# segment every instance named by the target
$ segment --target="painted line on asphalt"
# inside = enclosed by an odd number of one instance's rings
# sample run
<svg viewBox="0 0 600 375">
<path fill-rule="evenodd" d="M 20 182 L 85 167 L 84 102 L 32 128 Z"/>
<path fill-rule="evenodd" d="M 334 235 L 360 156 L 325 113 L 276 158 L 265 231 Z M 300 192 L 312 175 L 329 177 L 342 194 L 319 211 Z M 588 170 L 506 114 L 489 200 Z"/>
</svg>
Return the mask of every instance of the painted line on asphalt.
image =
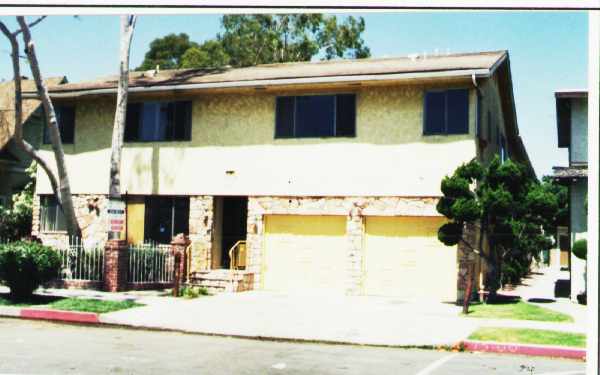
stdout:
<svg viewBox="0 0 600 375">
<path fill-rule="evenodd" d="M 428 366 L 423 369 L 416 374 L 414 375 L 427 375 L 431 374 L 434 370 L 438 368 L 453 358 L 459 355 L 457 354 L 459 353 L 456 353 L 443 357 L 436 361 L 432 363 Z"/>
<path fill-rule="evenodd" d="M 537 374 L 538 375 L 585 375 L 585 372 L 580 370 L 574 370 L 576 371 L 572 371 L 554 372 L 549 372 Z"/>
</svg>

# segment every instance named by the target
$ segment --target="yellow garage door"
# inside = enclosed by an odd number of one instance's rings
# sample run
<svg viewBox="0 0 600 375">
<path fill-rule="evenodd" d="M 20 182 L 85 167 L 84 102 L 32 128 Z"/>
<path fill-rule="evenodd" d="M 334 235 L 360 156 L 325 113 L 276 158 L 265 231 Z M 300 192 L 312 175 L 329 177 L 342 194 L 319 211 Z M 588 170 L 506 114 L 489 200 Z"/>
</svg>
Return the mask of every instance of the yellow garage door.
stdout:
<svg viewBox="0 0 600 375">
<path fill-rule="evenodd" d="M 440 217 L 367 217 L 366 222 L 365 253 L 365 273 L 364 288 L 367 295 L 397 296 L 408 299 L 422 299 L 444 301 L 456 301 L 457 267 L 457 255 L 456 246 L 448 247 L 442 244 L 437 238 L 438 228 L 443 224 L 445 219 Z"/>
<path fill-rule="evenodd" d="M 332 216 L 273 215 L 265 217 L 265 256 L 263 266 L 263 289 L 290 293 L 313 294 L 344 294 L 345 290 L 347 259 L 347 243 L 345 235 L 346 217 Z"/>
</svg>

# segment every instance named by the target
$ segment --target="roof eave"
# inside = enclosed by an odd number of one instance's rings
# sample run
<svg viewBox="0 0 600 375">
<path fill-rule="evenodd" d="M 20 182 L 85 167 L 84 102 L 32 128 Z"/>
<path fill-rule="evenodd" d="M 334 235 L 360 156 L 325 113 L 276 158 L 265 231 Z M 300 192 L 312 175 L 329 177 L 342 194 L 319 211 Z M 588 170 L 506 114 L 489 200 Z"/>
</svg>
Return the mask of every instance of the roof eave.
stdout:
<svg viewBox="0 0 600 375">
<path fill-rule="evenodd" d="M 449 78 L 470 78 L 474 75 L 479 78 L 485 78 L 490 77 L 492 73 L 490 69 L 483 68 L 481 69 L 467 69 L 421 72 L 386 74 L 359 75 L 281 79 L 267 80 L 256 80 L 225 82 L 197 83 L 172 85 L 134 86 L 129 88 L 128 93 L 148 93 L 166 91 L 179 91 L 213 89 L 244 88 L 261 87 L 269 86 L 274 87 L 288 85 L 323 84 L 340 83 L 373 82 L 424 79 Z M 87 89 L 64 92 L 50 92 L 51 98 L 73 98 L 92 95 L 114 95 L 117 91 L 116 87 L 109 88 Z M 36 98 L 38 93 L 24 93 L 24 98 Z"/>
</svg>

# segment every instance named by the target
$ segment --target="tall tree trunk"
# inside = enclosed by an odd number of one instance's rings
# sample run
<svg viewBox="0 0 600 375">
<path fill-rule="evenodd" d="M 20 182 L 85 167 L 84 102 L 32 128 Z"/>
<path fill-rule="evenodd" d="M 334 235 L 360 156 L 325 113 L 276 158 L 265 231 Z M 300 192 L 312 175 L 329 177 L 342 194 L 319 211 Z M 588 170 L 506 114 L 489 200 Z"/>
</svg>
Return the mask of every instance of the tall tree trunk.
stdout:
<svg viewBox="0 0 600 375">
<path fill-rule="evenodd" d="M 118 83 L 117 98 L 115 114 L 112 137 L 111 154 L 109 184 L 109 199 L 112 201 L 121 201 L 121 191 L 120 174 L 121 168 L 122 150 L 124 139 L 124 134 L 128 97 L 129 67 L 130 47 L 136 20 L 136 16 L 132 15 L 123 15 L 121 18 L 121 29 L 120 46 L 119 69 L 120 74 Z M 109 239 L 117 237 L 116 233 L 109 231 Z"/>
<path fill-rule="evenodd" d="M 120 168 L 126 116 L 128 97 L 129 67 L 130 47 L 136 20 L 136 16 L 123 15 L 121 19 L 120 57 L 119 66 L 120 76 L 118 84 L 117 99 L 112 138 L 111 161 L 110 169 L 109 196 L 112 199 L 121 199 L 120 178 Z"/>
<path fill-rule="evenodd" d="M 42 102 L 45 112 L 46 120 L 54 153 L 58 176 L 59 183 L 58 187 L 60 198 L 60 205 L 65 217 L 67 229 L 70 236 L 81 236 L 81 231 L 75 213 L 74 209 L 62 142 L 53 105 L 42 77 L 37 58 L 29 27 L 23 16 L 18 16 L 17 20 L 20 26 L 31 71 L 35 81 L 38 94 Z"/>
<path fill-rule="evenodd" d="M 58 185 L 56 177 L 46 162 L 39 153 L 33 146 L 23 139 L 22 122 L 22 91 L 20 67 L 19 56 L 19 47 L 16 33 L 11 33 L 4 23 L 0 22 L 0 29 L 10 42 L 11 46 L 11 58 L 13 67 L 14 91 L 15 98 L 14 101 L 14 112 L 15 110 L 14 122 L 15 126 L 13 139 L 18 146 L 44 170 L 50 182 L 54 194 L 58 202 L 62 207 L 62 201 L 58 189 Z M 40 17 L 36 23 L 43 19 Z"/>
</svg>

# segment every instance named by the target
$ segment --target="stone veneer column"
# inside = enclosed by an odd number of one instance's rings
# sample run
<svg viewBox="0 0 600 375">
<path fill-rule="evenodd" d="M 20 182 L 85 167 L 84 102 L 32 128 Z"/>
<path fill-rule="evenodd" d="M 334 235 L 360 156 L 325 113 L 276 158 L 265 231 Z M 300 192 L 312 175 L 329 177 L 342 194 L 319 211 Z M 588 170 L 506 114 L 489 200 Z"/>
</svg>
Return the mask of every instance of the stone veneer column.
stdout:
<svg viewBox="0 0 600 375">
<path fill-rule="evenodd" d="M 246 270 L 253 273 L 253 282 L 251 288 L 255 290 L 260 289 L 262 277 L 262 255 L 264 236 L 264 218 L 262 210 L 257 198 L 249 197 L 248 204 L 247 231 L 246 243 L 247 255 L 247 260 Z"/>
<path fill-rule="evenodd" d="M 104 256 L 104 291 L 114 292 L 126 290 L 127 285 L 129 258 L 129 254 L 127 242 L 123 240 L 110 240 L 106 242 Z"/>
<path fill-rule="evenodd" d="M 346 295 L 360 295 L 363 291 L 363 267 L 364 251 L 363 247 L 364 239 L 364 218 L 359 207 L 354 206 L 350 211 L 347 217 L 346 233 L 348 242 L 348 255 L 347 262 L 348 278 L 346 290 Z"/>
<path fill-rule="evenodd" d="M 192 249 L 191 272 L 195 272 L 203 270 L 210 269 L 211 264 L 213 213 L 213 196 L 190 196 L 189 239 L 193 244 Z"/>
</svg>

